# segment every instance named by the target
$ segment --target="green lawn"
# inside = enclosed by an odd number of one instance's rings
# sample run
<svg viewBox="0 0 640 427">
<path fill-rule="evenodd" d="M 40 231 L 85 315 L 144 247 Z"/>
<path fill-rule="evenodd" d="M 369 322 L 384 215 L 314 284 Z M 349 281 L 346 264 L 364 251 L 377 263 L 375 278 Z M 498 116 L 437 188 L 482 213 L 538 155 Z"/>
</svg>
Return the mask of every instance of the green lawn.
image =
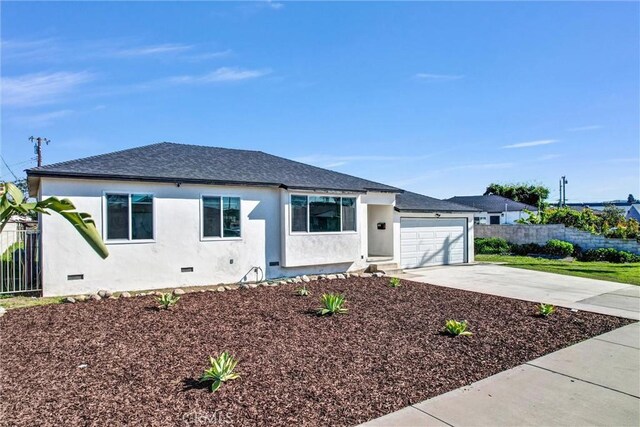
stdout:
<svg viewBox="0 0 640 427">
<path fill-rule="evenodd" d="M 552 260 L 523 256 L 495 255 L 476 255 L 476 261 L 481 262 L 495 262 L 506 263 L 508 266 L 539 271 L 597 279 L 631 284 L 636 285 L 640 285 L 640 263 L 618 264 L 603 262 L 586 262 L 572 261 Z"/>
</svg>

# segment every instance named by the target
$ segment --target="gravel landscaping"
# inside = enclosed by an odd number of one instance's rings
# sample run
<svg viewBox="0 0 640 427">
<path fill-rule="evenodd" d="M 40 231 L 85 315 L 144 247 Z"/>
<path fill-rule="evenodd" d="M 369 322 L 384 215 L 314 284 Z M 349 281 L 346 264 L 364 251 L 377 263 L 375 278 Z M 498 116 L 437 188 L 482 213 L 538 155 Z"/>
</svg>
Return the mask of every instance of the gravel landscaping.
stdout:
<svg viewBox="0 0 640 427">
<path fill-rule="evenodd" d="M 230 425 L 239 426 L 270 425 L 355 425 L 478 380 L 585 339 L 633 322 L 625 319 L 561 309 L 548 318 L 536 317 L 536 304 L 402 280 L 400 288 L 390 288 L 388 277 L 350 278 L 308 282 L 309 298 L 295 295 L 296 284 L 225 291 L 187 293 L 170 310 L 157 310 L 155 296 L 99 300 L 11 310 L 0 319 L 1 405 L 0 425 Z M 216 393 L 197 381 L 208 364 L 208 357 L 227 350 L 238 359 L 240 378 L 224 383 Z M 322 292 L 340 292 L 346 295 L 348 314 L 320 317 L 315 314 Z M 467 320 L 472 336 L 452 337 L 441 334 L 446 319 Z"/>
</svg>

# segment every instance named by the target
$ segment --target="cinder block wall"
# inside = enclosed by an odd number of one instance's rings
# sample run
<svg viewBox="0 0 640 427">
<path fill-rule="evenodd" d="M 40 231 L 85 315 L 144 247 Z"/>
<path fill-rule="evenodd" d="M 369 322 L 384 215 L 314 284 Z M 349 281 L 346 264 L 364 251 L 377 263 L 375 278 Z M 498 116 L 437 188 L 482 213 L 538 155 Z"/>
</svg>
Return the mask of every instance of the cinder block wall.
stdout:
<svg viewBox="0 0 640 427">
<path fill-rule="evenodd" d="M 475 237 L 497 237 L 502 238 L 511 243 L 521 244 L 528 243 L 535 243 L 543 245 L 549 240 L 556 239 L 567 241 L 578 245 L 585 250 L 601 248 L 613 248 L 637 254 L 640 254 L 640 243 L 634 239 L 618 239 L 608 238 L 559 224 L 533 225 L 516 224 L 516 225 L 481 225 L 475 225 Z"/>
</svg>

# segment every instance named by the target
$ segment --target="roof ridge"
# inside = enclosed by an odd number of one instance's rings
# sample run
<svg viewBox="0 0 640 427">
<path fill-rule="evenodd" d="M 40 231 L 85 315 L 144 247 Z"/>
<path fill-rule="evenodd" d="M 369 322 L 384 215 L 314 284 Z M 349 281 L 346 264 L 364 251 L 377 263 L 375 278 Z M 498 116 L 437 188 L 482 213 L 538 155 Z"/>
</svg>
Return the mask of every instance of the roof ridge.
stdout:
<svg viewBox="0 0 640 427">
<path fill-rule="evenodd" d="M 37 167 L 28 169 L 26 170 L 33 171 L 45 170 L 48 168 L 60 166 L 75 162 L 89 160 L 111 155 L 116 154 L 124 153 L 124 152 L 136 150 L 164 144 L 169 144 L 169 142 L 159 142 L 136 147 L 135 147 L 114 151 L 109 152 L 86 157 L 58 162 Z"/>
<path fill-rule="evenodd" d="M 167 144 L 183 146 L 201 148 L 210 148 L 226 150 L 235 151 L 251 152 L 258 153 L 264 153 L 259 150 L 252 150 L 241 148 L 233 148 L 217 146 L 213 146 L 193 144 L 181 143 L 169 141 L 164 141 L 157 144 Z M 150 145 L 155 145 L 154 143 Z M 145 147 L 147 146 L 142 146 Z"/>
</svg>

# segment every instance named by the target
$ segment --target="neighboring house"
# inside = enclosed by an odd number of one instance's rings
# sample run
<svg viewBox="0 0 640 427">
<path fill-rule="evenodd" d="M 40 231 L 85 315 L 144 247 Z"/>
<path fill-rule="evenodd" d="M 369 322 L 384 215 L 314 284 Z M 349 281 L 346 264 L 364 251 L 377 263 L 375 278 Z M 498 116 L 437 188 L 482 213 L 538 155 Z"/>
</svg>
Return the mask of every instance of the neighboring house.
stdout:
<svg viewBox="0 0 640 427">
<path fill-rule="evenodd" d="M 496 195 L 480 195 L 478 196 L 458 196 L 448 199 L 448 201 L 468 206 L 476 209 L 482 212 L 475 213 L 474 220 L 475 224 L 514 224 L 519 219 L 529 217 L 525 210 L 537 213 L 537 208 L 533 206 Z"/>
<path fill-rule="evenodd" d="M 301 275 L 363 270 L 373 263 L 387 262 L 390 268 L 410 268 L 431 265 L 473 262 L 473 208 L 408 192 L 394 187 L 293 161 L 261 152 L 168 143 L 160 143 L 97 156 L 34 168 L 27 171 L 30 191 L 40 199 L 53 195 L 71 199 L 79 211 L 91 213 L 111 254 L 104 261 L 92 251 L 70 225 L 57 215 L 41 216 L 43 289 L 44 296 L 86 293 L 104 289 L 117 291 L 228 283 Z"/>
<path fill-rule="evenodd" d="M 605 202 L 579 203 L 567 203 L 566 206 L 578 211 L 582 211 L 583 209 L 588 208 L 596 212 L 596 213 L 604 210 L 608 206 L 614 206 L 620 210 L 627 219 L 638 219 L 640 211 L 640 203 L 630 203 L 626 201 L 616 200 L 615 201 Z"/>
<path fill-rule="evenodd" d="M 633 204 L 629 210 L 627 211 L 626 216 L 627 219 L 633 219 L 640 222 L 640 204 Z"/>
</svg>

